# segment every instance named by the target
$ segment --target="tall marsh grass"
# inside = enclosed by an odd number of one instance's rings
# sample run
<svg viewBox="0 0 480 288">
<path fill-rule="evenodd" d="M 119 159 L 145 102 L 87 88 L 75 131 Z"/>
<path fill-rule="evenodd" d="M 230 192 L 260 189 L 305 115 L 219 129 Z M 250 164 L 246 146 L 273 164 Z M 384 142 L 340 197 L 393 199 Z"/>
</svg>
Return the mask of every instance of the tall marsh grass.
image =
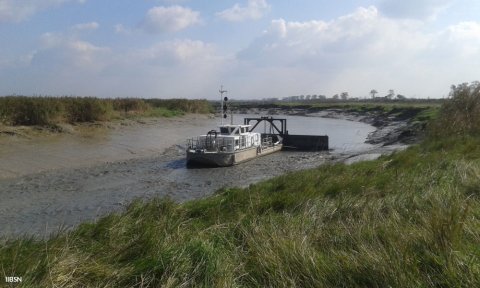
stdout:
<svg viewBox="0 0 480 288">
<path fill-rule="evenodd" d="M 59 121 L 64 113 L 64 107 L 61 102 L 54 98 L 42 98 L 41 102 L 37 98 L 31 97 L 19 97 L 12 96 L 8 97 L 0 97 L 0 122 L 7 123 L 13 125 L 45 125 Z"/>
<path fill-rule="evenodd" d="M 81 122 L 106 121 L 115 118 L 120 118 L 134 116 L 161 117 L 170 117 L 187 113 L 207 113 L 211 111 L 210 103 L 205 100 L 170 99 L 166 100 L 154 99 L 121 98 L 113 99 L 103 99 L 92 97 L 36 97 L 14 96 L 9 96 L 5 97 L 0 97 L 0 122 L 9 125 L 51 125 L 66 122 L 74 123 Z"/>
<path fill-rule="evenodd" d="M 480 82 L 465 83 L 452 86 L 448 101 L 442 106 L 440 112 L 442 116 L 436 122 L 432 123 L 431 131 L 433 135 L 448 135 L 452 134 L 459 135 L 466 135 L 471 134 L 480 135 Z"/>
</svg>

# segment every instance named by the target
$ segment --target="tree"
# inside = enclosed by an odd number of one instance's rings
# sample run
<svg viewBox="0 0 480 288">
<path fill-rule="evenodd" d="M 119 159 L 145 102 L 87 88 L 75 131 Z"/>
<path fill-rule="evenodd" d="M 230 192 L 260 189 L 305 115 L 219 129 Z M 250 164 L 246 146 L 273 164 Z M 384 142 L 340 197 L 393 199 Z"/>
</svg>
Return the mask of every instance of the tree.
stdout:
<svg viewBox="0 0 480 288">
<path fill-rule="evenodd" d="M 374 99 L 376 94 L 378 93 L 378 91 L 374 89 L 373 88 L 370 92 L 371 96 L 372 94 L 372 99 Z"/>
<path fill-rule="evenodd" d="M 388 99 L 393 99 L 393 98 L 395 95 L 395 93 L 393 89 L 390 89 L 389 92 L 386 97 Z"/>
<path fill-rule="evenodd" d="M 347 100 L 349 96 L 348 92 L 342 92 L 340 96 L 342 100 Z"/>
<path fill-rule="evenodd" d="M 332 96 L 333 99 L 338 100 L 339 99 L 339 95 L 337 94 L 336 94 Z"/>
</svg>

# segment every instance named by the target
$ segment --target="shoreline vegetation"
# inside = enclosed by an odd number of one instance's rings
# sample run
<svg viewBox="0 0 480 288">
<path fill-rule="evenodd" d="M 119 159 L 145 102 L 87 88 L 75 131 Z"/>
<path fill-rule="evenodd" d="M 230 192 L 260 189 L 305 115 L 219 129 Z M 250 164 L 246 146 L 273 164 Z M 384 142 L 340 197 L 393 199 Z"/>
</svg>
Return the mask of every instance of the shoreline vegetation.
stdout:
<svg viewBox="0 0 480 288">
<path fill-rule="evenodd" d="M 0 265 L 5 276 L 21 276 L 25 287 L 251 287 L 480 287 L 480 82 L 453 86 L 449 100 L 445 101 L 425 127 L 423 141 L 404 150 L 375 160 L 346 165 L 341 163 L 324 165 L 314 169 L 290 173 L 243 188 L 220 189 L 211 197 L 177 204 L 168 199 L 139 200 L 129 205 L 125 212 L 112 214 L 92 223 L 86 223 L 71 231 L 59 233 L 46 240 L 27 238 L 4 240 L 0 248 Z"/>
<path fill-rule="evenodd" d="M 10 126 L 37 126 L 48 127 L 53 130 L 61 128 L 57 125 L 64 123 L 75 124 L 99 121 L 108 121 L 118 119 L 125 119 L 141 117 L 171 117 L 184 115 L 186 113 L 211 113 L 212 107 L 207 100 L 167 99 L 150 99 L 128 98 L 104 99 L 92 97 L 37 97 L 15 96 L 7 96 L 5 97 L 0 97 L 0 123 Z"/>
</svg>

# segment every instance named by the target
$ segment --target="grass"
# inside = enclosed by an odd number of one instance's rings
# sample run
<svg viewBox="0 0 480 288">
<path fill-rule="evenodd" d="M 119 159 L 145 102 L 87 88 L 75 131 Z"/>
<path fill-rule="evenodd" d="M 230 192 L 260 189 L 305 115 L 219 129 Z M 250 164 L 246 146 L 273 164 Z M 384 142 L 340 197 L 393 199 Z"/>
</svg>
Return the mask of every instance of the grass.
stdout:
<svg viewBox="0 0 480 288">
<path fill-rule="evenodd" d="M 0 97 L 0 122 L 7 125 L 26 125 L 53 126 L 62 122 L 75 123 L 101 121 L 108 121 L 112 119 L 138 117 L 170 117 L 182 115 L 186 113 L 208 113 L 212 109 L 209 103 L 205 100 L 169 99 L 165 100 L 155 99 L 141 99 L 131 98 L 103 99 L 91 97 L 39 97 L 9 96 L 7 97 Z"/>
<path fill-rule="evenodd" d="M 331 164 L 308 170 L 290 173 L 244 188 L 221 189 L 211 197 L 179 204 L 167 199 L 133 202 L 124 213 L 111 214 L 94 223 L 84 223 L 73 231 L 56 234 L 46 241 L 27 238 L 4 240 L 0 250 L 0 266 L 5 276 L 22 275 L 24 287 L 320 287 L 480 287 L 480 135 L 472 131 L 441 135 L 438 126 L 431 125 L 429 137 L 421 144 L 380 159 L 351 165 Z M 442 107 L 437 118 L 450 117 Z"/>
<path fill-rule="evenodd" d="M 170 117 L 181 116 L 185 114 L 185 112 L 180 110 L 173 110 L 166 108 L 162 107 L 158 107 L 156 108 L 152 108 L 147 111 L 143 116 L 148 117 Z"/>
</svg>

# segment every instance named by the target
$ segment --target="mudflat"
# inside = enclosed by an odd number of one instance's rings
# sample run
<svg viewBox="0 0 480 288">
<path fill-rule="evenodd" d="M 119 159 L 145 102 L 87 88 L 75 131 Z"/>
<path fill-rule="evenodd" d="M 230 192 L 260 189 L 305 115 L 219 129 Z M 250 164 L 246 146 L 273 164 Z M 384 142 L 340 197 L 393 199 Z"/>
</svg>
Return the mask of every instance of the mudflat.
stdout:
<svg viewBox="0 0 480 288">
<path fill-rule="evenodd" d="M 206 115 L 188 115 L 184 117 L 169 119 L 157 119 L 114 123 L 107 127 L 82 127 L 74 131 L 55 135 L 14 136 L 4 135 L 0 137 L 0 176 L 0 236 L 13 237 L 24 235 L 47 237 L 52 233 L 64 229 L 69 229 L 85 221 L 93 221 L 106 214 L 121 210 L 135 198 L 167 197 L 180 202 L 207 196 L 223 187 L 244 186 L 292 171 L 316 167 L 328 161 L 343 161 L 350 162 L 377 157 L 383 153 L 388 153 L 400 147 L 372 146 L 365 151 L 347 152 L 282 152 L 258 158 L 237 166 L 221 168 L 186 169 L 184 144 L 186 139 L 216 126 L 216 120 Z"/>
</svg>

